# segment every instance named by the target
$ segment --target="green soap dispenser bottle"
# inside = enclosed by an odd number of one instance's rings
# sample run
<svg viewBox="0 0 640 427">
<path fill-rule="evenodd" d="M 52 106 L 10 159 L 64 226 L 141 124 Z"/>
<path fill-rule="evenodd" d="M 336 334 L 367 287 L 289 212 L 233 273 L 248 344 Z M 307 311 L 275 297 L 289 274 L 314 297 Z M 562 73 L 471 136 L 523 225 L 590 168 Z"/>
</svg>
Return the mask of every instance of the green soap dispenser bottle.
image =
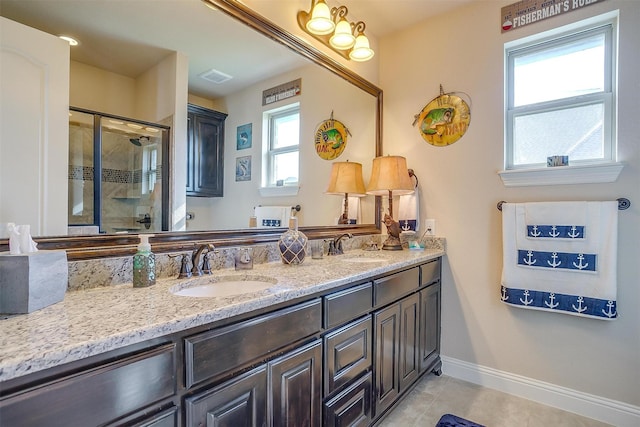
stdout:
<svg viewBox="0 0 640 427">
<path fill-rule="evenodd" d="M 140 234 L 139 236 L 140 242 L 138 246 L 138 250 L 133 259 L 133 288 L 147 287 L 155 284 L 156 279 L 155 262 L 155 256 L 151 251 L 151 247 L 149 241 L 149 237 L 153 237 L 153 234 Z"/>
</svg>

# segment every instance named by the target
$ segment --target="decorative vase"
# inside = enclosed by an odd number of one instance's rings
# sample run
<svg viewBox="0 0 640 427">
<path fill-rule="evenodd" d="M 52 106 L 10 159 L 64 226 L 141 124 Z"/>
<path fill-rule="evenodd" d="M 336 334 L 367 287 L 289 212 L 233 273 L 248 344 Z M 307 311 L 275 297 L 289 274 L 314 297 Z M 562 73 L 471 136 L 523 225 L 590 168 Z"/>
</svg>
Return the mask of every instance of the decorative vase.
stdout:
<svg viewBox="0 0 640 427">
<path fill-rule="evenodd" d="M 298 230 L 297 219 L 296 217 L 291 217 L 289 221 L 289 229 L 282 234 L 278 242 L 278 247 L 280 251 L 281 257 L 283 263 L 292 265 L 301 264 L 304 260 L 306 255 L 308 238 L 305 234 Z"/>
</svg>

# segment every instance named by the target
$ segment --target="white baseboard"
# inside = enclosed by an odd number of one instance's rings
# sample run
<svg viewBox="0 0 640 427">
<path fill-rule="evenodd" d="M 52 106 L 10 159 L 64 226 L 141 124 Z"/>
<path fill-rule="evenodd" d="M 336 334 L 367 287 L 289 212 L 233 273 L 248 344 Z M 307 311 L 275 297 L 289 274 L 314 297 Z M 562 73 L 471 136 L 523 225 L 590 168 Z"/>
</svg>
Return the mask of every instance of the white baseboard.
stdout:
<svg viewBox="0 0 640 427">
<path fill-rule="evenodd" d="M 635 427 L 640 426 L 640 407 L 563 387 L 514 374 L 447 357 L 442 355 L 442 370 L 445 375 L 514 395 L 604 422 L 619 427 Z"/>
</svg>

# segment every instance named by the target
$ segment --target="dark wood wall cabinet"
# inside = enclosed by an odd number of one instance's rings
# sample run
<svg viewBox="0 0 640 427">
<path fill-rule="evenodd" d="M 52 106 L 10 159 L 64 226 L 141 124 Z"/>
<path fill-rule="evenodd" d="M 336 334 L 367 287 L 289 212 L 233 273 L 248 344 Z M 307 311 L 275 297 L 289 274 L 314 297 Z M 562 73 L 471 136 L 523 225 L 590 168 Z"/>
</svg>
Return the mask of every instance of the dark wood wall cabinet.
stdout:
<svg viewBox="0 0 640 427">
<path fill-rule="evenodd" d="M 401 400 L 421 376 L 430 371 L 440 375 L 440 258 L 415 267 L 355 283 L 335 291 L 309 297 L 271 311 L 267 309 L 238 321 L 225 321 L 223 325 L 210 324 L 37 373 L 14 382 L 0 383 L 0 417 L 2 426 L 81 426 L 124 425 L 164 427 L 229 426 L 369 426 L 379 421 Z"/>
<path fill-rule="evenodd" d="M 188 108 L 187 169 L 187 187 L 186 192 L 187 196 L 206 197 L 222 197 L 224 180 L 224 125 L 227 114 L 190 104 Z"/>
</svg>

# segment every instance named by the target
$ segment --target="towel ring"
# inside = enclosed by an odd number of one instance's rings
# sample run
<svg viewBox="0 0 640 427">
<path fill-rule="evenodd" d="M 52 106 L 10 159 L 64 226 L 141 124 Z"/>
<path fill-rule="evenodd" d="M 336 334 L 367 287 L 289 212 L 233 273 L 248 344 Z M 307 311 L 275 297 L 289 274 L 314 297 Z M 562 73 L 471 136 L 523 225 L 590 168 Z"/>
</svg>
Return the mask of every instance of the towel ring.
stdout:
<svg viewBox="0 0 640 427">
<path fill-rule="evenodd" d="M 618 210 L 625 210 L 629 208 L 631 204 L 629 199 L 625 198 L 619 198 L 617 199 L 616 199 L 618 203 Z M 508 202 L 504 201 L 501 201 L 497 203 L 497 209 L 502 212 L 502 205 Z"/>
</svg>

